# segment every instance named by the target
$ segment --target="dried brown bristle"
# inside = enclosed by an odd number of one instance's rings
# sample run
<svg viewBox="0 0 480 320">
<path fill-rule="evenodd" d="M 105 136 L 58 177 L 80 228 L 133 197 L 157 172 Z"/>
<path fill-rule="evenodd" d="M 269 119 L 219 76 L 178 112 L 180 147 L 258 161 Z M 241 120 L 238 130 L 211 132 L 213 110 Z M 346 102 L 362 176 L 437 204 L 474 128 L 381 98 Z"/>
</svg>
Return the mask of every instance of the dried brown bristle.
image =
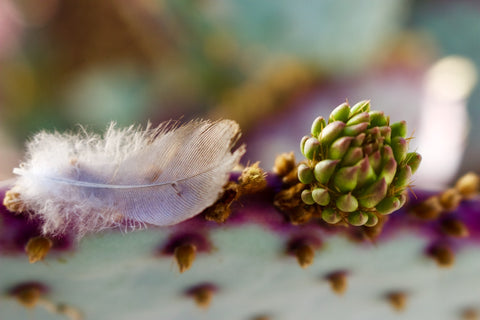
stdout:
<svg viewBox="0 0 480 320">
<path fill-rule="evenodd" d="M 345 271 L 339 271 L 328 274 L 325 278 L 329 283 L 333 292 L 339 295 L 343 295 L 345 292 L 348 286 L 347 277 L 347 275 Z"/>
<path fill-rule="evenodd" d="M 411 211 L 412 214 L 421 219 L 428 220 L 433 220 L 437 218 L 441 214 L 443 210 L 438 196 L 432 196 L 413 207 Z"/>
<path fill-rule="evenodd" d="M 195 259 L 196 253 L 196 246 L 192 244 L 186 244 L 178 246 L 174 250 L 174 258 L 178 266 L 180 273 L 182 273 L 185 271 L 189 270 L 191 266 L 192 266 Z"/>
<path fill-rule="evenodd" d="M 479 319 L 478 312 L 476 309 L 472 308 L 465 308 L 461 313 L 461 319 L 464 320 L 475 320 Z"/>
<path fill-rule="evenodd" d="M 316 206 L 311 206 L 305 205 L 301 199 L 301 193 L 305 186 L 304 184 L 299 183 L 289 188 L 284 190 L 277 193 L 274 198 L 274 206 L 281 212 L 287 216 L 291 223 L 296 225 L 306 223 L 313 217 L 319 216 L 320 212 Z"/>
<path fill-rule="evenodd" d="M 367 227 L 363 226 L 362 229 L 367 239 L 371 241 L 375 241 L 380 235 L 383 229 L 384 223 L 388 220 L 388 216 L 382 215 L 378 215 L 378 221 L 376 225 L 372 227 Z"/>
<path fill-rule="evenodd" d="M 448 218 L 450 219 L 446 219 L 441 222 L 441 228 L 444 233 L 449 236 L 460 238 L 468 237 L 469 235 L 469 231 L 467 227 L 463 222 L 458 219 L 454 218 Z"/>
<path fill-rule="evenodd" d="M 462 198 L 462 197 L 458 190 L 454 188 L 450 188 L 440 194 L 439 199 L 440 204 L 445 211 L 451 211 L 455 210 L 458 206 Z"/>
<path fill-rule="evenodd" d="M 238 190 L 239 186 L 234 182 L 229 182 L 224 188 L 223 194 L 220 197 L 213 205 L 209 207 L 204 210 L 204 217 L 206 220 L 213 221 L 218 223 L 222 223 L 227 220 L 231 213 L 230 205 L 237 199 L 239 194 Z"/>
<path fill-rule="evenodd" d="M 386 295 L 386 299 L 395 310 L 399 312 L 405 310 L 407 301 L 407 294 L 404 292 L 400 291 L 396 291 L 394 292 L 390 292 L 390 293 Z"/>
<path fill-rule="evenodd" d="M 14 187 L 6 192 L 4 197 L 3 202 L 4 207 L 8 209 L 10 211 L 16 213 L 23 213 L 26 209 L 24 203 L 21 199 L 21 195 L 16 187 Z"/>
<path fill-rule="evenodd" d="M 440 267 L 450 267 L 454 264 L 455 258 L 453 251 L 448 245 L 444 244 L 438 244 L 434 246 L 430 249 L 429 253 L 435 260 Z"/>
<path fill-rule="evenodd" d="M 35 262 L 44 260 L 44 259 L 50 250 L 53 244 L 51 240 L 47 238 L 39 236 L 40 237 L 36 237 L 29 239 L 29 240 L 25 247 L 25 250 L 28 256 L 30 264 Z"/>
<path fill-rule="evenodd" d="M 313 262 L 314 261 L 315 253 L 313 246 L 312 246 L 308 244 L 301 244 L 296 247 L 295 251 L 295 255 L 297 259 L 299 265 L 304 269 L 305 269 L 310 266 Z"/>
<path fill-rule="evenodd" d="M 258 192 L 262 190 L 267 186 L 267 182 L 265 178 L 266 174 L 263 169 L 259 168 L 259 162 L 254 163 L 254 164 L 247 167 L 243 170 L 241 175 L 238 180 L 239 182 L 239 187 L 242 194 L 249 194 Z"/>
<path fill-rule="evenodd" d="M 283 177 L 289 174 L 295 167 L 296 165 L 294 153 L 293 151 L 289 153 L 283 153 L 279 155 L 275 158 L 275 160 L 273 168 L 273 172 L 278 175 Z"/>
<path fill-rule="evenodd" d="M 456 183 L 455 187 L 461 195 L 465 198 L 469 198 L 473 197 L 479 193 L 480 180 L 479 176 L 475 173 L 471 172 L 469 172 L 458 179 Z"/>
</svg>

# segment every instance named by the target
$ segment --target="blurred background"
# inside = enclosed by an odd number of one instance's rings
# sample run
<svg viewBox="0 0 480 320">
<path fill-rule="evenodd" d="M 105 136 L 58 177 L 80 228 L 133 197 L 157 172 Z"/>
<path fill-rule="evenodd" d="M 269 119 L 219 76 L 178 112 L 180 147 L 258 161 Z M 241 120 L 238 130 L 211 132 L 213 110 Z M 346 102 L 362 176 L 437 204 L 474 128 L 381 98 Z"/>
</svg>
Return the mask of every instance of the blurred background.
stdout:
<svg viewBox="0 0 480 320">
<path fill-rule="evenodd" d="M 0 0 L 0 179 L 12 177 L 11 170 L 22 160 L 24 142 L 39 130 L 70 130 L 81 124 L 100 132 L 111 120 L 123 125 L 157 123 L 171 119 L 230 118 L 240 123 L 248 150 L 243 163 L 261 160 L 261 166 L 270 170 L 276 154 L 293 150 L 300 158 L 299 139 L 309 132 L 311 122 L 317 115 L 328 116 L 330 110 L 347 99 L 353 104 L 359 100 L 371 99 L 372 109 L 381 109 L 391 116 L 391 121 L 407 120 L 410 134 L 416 138 L 409 145 L 423 155 L 424 161 L 415 181 L 417 187 L 440 188 L 468 169 L 480 172 L 480 89 L 477 79 L 480 62 L 480 2 L 476 0 L 267 0 L 263 1 L 245 0 L 102 0 Z"/>
</svg>

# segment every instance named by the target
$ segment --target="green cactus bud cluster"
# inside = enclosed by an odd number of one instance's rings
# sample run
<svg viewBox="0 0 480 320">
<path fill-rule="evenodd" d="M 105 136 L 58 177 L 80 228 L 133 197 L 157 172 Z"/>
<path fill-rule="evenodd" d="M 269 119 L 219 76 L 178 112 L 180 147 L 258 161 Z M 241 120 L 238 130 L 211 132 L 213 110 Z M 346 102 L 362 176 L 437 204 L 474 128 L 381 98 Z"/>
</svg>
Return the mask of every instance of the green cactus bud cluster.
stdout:
<svg viewBox="0 0 480 320">
<path fill-rule="evenodd" d="M 342 221 L 354 226 L 366 226 L 371 227 L 377 224 L 379 215 L 387 215 L 401 208 L 406 200 L 406 191 L 410 183 L 411 176 L 415 173 L 421 161 L 421 156 L 415 152 L 408 152 L 407 126 L 405 121 L 390 124 L 389 117 L 381 111 L 370 111 L 370 101 L 362 101 L 350 107 L 348 103 L 343 103 L 332 111 L 327 121 L 322 117 L 317 117 L 313 122 L 310 135 L 302 138 L 300 146 L 302 154 L 308 159 L 298 165 L 298 180 L 309 186 L 300 194 L 304 204 L 318 206 L 322 211 L 322 219 L 331 224 L 335 224 Z"/>
</svg>

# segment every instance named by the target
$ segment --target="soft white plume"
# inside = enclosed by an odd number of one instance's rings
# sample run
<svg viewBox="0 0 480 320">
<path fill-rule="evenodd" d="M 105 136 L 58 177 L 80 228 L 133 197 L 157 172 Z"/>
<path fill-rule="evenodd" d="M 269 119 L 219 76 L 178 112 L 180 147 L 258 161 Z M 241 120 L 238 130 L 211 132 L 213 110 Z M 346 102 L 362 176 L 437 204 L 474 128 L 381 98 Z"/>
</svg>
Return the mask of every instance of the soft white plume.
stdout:
<svg viewBox="0 0 480 320">
<path fill-rule="evenodd" d="M 229 173 L 239 161 L 246 148 L 242 145 L 232 154 L 231 150 L 240 135 L 239 124 L 229 120 L 214 121 L 193 121 L 173 129 L 171 123 L 165 123 L 156 128 L 143 129 L 133 126 L 120 129 L 111 124 L 103 136 L 85 132 L 75 133 L 54 133 L 40 132 L 27 144 L 26 161 L 13 171 L 18 177 L 15 186 L 25 207 L 36 216 L 43 220 L 43 231 L 47 234 L 59 234 L 73 231 L 80 237 L 89 232 L 95 232 L 115 226 L 133 227 L 146 224 L 164 226 L 178 223 L 196 215 L 216 201 L 229 177 Z"/>
</svg>

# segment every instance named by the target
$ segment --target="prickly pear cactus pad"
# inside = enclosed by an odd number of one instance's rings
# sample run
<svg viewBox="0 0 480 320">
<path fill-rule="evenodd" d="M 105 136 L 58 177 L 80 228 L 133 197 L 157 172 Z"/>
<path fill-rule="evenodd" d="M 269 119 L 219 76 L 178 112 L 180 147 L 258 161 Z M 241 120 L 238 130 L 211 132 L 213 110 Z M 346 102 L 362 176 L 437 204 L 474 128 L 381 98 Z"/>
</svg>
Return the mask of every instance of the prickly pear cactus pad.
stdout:
<svg viewBox="0 0 480 320">
<path fill-rule="evenodd" d="M 387 215 L 401 208 L 406 202 L 406 190 L 410 182 L 410 178 L 420 164 L 421 156 L 415 152 L 408 153 L 407 125 L 404 121 L 390 124 L 389 118 L 381 111 L 370 111 L 370 101 L 361 101 L 351 107 L 346 103 L 341 104 L 332 111 L 327 121 L 322 117 L 317 117 L 313 122 L 310 136 L 304 136 L 301 141 L 301 152 L 308 160 L 298 165 L 298 179 L 308 187 L 302 191 L 301 198 L 305 204 L 320 207 L 323 220 L 331 224 L 346 223 L 355 226 L 374 226 L 378 223 L 379 215 Z"/>
<path fill-rule="evenodd" d="M 266 172 L 256 163 L 231 174 L 216 202 L 190 219 L 168 226 L 149 225 L 146 229 L 127 232 L 120 227 L 88 234 L 79 241 L 74 229 L 53 236 L 45 233 L 41 216 L 16 212 L 22 205 L 14 191 L 2 188 L 0 192 L 4 205 L 0 207 L 0 320 L 33 319 L 39 320 L 136 319 L 142 320 L 225 319 L 239 320 L 348 319 L 382 320 L 397 319 L 476 319 L 480 311 L 480 225 L 479 176 L 474 173 L 465 174 L 450 188 L 438 193 L 416 189 L 406 193 L 411 171 L 415 171 L 421 157 L 408 153 L 403 142 L 396 144 L 392 141 L 406 141 L 403 123 L 399 131 L 383 114 L 367 110 L 364 102 L 360 107 L 337 108 L 328 124 L 320 119 L 315 121 L 310 142 L 301 145 L 307 160 L 298 163 L 291 152 L 277 156 L 273 170 Z M 335 178 L 342 169 L 365 163 L 369 163 L 369 170 L 358 168 L 354 187 L 346 177 Z M 342 157 L 331 158 L 336 152 L 335 141 L 344 137 L 352 138 Z M 380 203 L 394 197 L 399 200 L 392 215 L 381 210 Z M 328 126 L 340 121 L 344 124 L 342 130 L 327 143 Z M 339 199 L 344 195 L 357 199 L 358 207 L 350 212 Z M 382 180 L 381 196 L 367 202 L 361 195 L 376 196 L 376 192 L 365 192 Z M 314 170 L 321 161 L 337 162 L 333 169 Z M 347 125 L 352 118 L 368 113 L 369 121 Z M 312 193 L 320 187 L 328 191 L 329 202 Z M 360 148 L 363 155 L 356 160 L 347 154 L 353 148 Z M 380 165 L 372 165 L 369 155 L 380 154 Z M 354 135 L 346 135 L 359 124 L 366 128 Z M 324 214 L 329 211 L 341 220 L 335 222 Z M 406 181 L 400 182 L 402 168 L 407 168 Z M 351 212 L 360 212 L 358 221 L 349 217 Z M 377 223 L 368 223 L 371 215 L 378 217 Z M 366 173 L 364 178 L 358 179 L 360 171 Z M 336 115 L 343 108 L 343 119 Z M 395 162 L 395 170 L 387 169 Z"/>
</svg>

